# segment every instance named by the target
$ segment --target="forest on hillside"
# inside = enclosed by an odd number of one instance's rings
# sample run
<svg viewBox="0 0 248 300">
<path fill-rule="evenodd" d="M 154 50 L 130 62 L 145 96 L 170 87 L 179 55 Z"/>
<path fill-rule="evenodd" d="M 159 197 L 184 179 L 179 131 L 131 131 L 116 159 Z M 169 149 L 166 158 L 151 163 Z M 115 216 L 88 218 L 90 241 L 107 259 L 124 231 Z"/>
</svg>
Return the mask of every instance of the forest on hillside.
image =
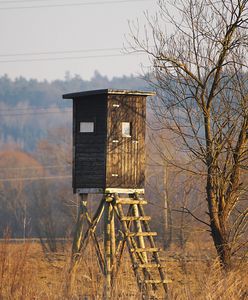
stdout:
<svg viewBox="0 0 248 300">
<path fill-rule="evenodd" d="M 6 75 L 0 77 L 0 148 L 9 143 L 16 143 L 26 151 L 33 151 L 38 140 L 46 136 L 48 131 L 53 128 L 67 125 L 70 126 L 71 122 L 71 101 L 66 100 L 62 100 L 62 94 L 86 90 L 110 88 L 135 90 L 136 89 L 147 90 L 148 86 L 144 80 L 133 76 L 113 77 L 111 80 L 96 71 L 91 80 L 84 80 L 78 75 L 72 75 L 68 72 L 66 72 L 64 80 L 55 80 L 51 82 L 45 81 L 38 81 L 34 79 L 28 80 L 22 77 L 12 80 Z"/>
</svg>

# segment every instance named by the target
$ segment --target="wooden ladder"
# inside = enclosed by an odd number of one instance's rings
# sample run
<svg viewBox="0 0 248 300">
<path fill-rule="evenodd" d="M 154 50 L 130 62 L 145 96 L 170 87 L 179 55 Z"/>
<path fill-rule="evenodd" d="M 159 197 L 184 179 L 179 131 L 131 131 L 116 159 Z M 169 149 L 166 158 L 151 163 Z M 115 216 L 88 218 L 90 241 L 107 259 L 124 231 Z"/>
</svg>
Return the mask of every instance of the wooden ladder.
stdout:
<svg viewBox="0 0 248 300">
<path fill-rule="evenodd" d="M 118 194 L 114 194 L 114 199 L 112 204 L 114 209 L 121 224 L 123 234 L 130 256 L 134 273 L 140 290 L 144 296 L 144 299 L 164 299 L 167 297 L 157 298 L 156 295 L 161 285 L 164 290 L 166 296 L 168 292 L 167 284 L 170 282 L 165 276 L 161 262 L 159 258 L 159 253 L 160 249 L 155 246 L 154 238 L 158 233 L 151 231 L 149 223 L 151 217 L 145 215 L 143 205 L 147 204 L 147 201 L 135 194 L 130 195 L 130 198 L 120 198 Z M 128 209 L 124 206 L 128 205 Z"/>
</svg>

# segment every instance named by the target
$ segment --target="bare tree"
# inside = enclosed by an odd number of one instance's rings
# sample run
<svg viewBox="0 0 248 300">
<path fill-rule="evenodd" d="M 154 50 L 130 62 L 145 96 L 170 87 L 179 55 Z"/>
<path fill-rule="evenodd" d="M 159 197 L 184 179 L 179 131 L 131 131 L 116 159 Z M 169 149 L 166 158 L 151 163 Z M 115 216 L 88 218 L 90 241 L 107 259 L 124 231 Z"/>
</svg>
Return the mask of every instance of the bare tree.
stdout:
<svg viewBox="0 0 248 300">
<path fill-rule="evenodd" d="M 198 176 L 204 176 L 206 185 L 206 199 L 208 206 L 209 222 L 201 221 L 210 227 L 211 234 L 222 266 L 226 268 L 230 268 L 232 255 L 245 243 L 244 234 L 247 223 L 248 210 L 244 195 L 246 191 L 243 180 L 247 174 L 248 120 L 248 74 L 247 70 L 248 46 L 248 0 L 190 0 L 170 1 L 158 0 L 159 12 L 154 18 L 146 14 L 147 24 L 144 29 L 145 34 L 141 36 L 139 25 L 131 25 L 132 44 L 134 51 L 145 51 L 151 59 L 152 67 L 146 78 L 157 91 L 157 98 L 152 104 L 161 130 L 165 129 L 173 132 L 178 150 L 185 154 L 185 165 L 167 157 L 169 162 Z M 166 25 L 172 26 L 172 34 L 166 34 Z"/>
</svg>

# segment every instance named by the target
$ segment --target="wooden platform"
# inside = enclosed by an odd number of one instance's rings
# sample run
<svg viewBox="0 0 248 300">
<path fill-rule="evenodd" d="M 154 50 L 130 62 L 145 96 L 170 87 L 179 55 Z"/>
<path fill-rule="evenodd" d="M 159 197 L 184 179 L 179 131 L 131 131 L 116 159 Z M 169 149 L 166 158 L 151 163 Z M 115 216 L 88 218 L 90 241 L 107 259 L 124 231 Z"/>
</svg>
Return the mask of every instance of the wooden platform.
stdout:
<svg viewBox="0 0 248 300">
<path fill-rule="evenodd" d="M 77 188 L 76 191 L 77 194 L 105 194 L 109 193 L 113 194 L 117 193 L 118 194 L 132 194 L 136 193 L 140 194 L 144 194 L 144 189 L 123 188 L 108 188 L 104 189 L 100 188 Z"/>
</svg>

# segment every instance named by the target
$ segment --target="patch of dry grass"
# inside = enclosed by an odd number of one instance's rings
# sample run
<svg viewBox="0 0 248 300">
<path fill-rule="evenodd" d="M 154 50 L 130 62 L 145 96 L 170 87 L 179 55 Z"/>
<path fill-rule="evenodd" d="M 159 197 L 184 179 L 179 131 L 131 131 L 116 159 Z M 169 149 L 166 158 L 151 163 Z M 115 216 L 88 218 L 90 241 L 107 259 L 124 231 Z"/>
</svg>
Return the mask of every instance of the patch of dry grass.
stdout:
<svg viewBox="0 0 248 300">
<path fill-rule="evenodd" d="M 103 299 L 102 295 L 104 284 L 104 279 L 99 270 L 92 245 L 89 246 L 85 254 L 85 258 L 80 265 L 70 293 L 69 295 L 66 288 L 68 283 L 68 273 L 70 262 L 70 251 L 54 255 L 45 256 L 39 244 L 35 243 L 16 244 L 10 243 L 7 239 L 0 243 L 0 299 L 23 299 L 27 300 L 32 299 L 75 299 L 92 300 Z M 170 251 L 162 253 L 162 258 L 166 267 L 166 271 L 173 282 L 169 285 L 169 299 L 225 300 L 230 300 L 247 299 L 248 295 L 247 262 L 241 262 L 231 271 L 227 274 L 221 272 L 216 261 L 212 259 L 207 260 L 202 258 L 202 253 L 205 249 L 198 249 L 199 245 L 195 246 L 191 244 L 183 252 L 175 247 Z M 131 299 L 142 299 L 137 289 L 135 279 L 132 272 L 129 259 L 123 259 L 121 267 L 113 291 L 113 300 L 118 299 L 122 300 Z M 196 253 L 199 253 L 198 258 Z"/>
</svg>

